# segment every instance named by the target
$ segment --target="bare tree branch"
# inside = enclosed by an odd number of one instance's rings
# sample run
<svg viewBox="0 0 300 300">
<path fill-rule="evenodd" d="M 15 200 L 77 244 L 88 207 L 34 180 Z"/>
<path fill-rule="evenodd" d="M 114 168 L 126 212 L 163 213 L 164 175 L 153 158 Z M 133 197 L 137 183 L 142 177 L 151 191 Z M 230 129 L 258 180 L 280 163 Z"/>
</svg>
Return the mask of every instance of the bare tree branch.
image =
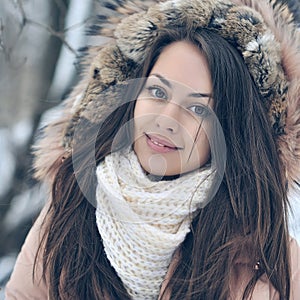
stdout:
<svg viewBox="0 0 300 300">
<path fill-rule="evenodd" d="M 27 19 L 27 23 L 30 24 L 38 26 L 44 29 L 50 33 L 51 35 L 56 37 L 60 39 L 63 44 L 77 57 L 77 51 L 73 48 L 72 47 L 65 39 L 65 32 L 56 31 L 51 27 L 47 25 L 43 24 L 31 19 Z"/>
<path fill-rule="evenodd" d="M 26 15 L 23 4 L 24 3 L 20 0 L 14 0 L 16 1 L 16 5 L 19 10 L 20 13 L 22 18 L 22 24 L 20 25 L 25 26 L 27 20 Z"/>
<path fill-rule="evenodd" d="M 25 11 L 24 6 L 22 0 L 15 0 L 15 5 L 19 12 L 21 16 L 21 22 L 20 26 L 21 30 L 19 33 L 19 37 L 20 36 L 26 24 L 30 24 L 34 26 L 37 26 L 45 30 L 50 34 L 55 37 L 56 37 L 65 45 L 68 50 L 72 52 L 75 56 L 76 57 L 78 57 L 78 54 L 76 50 L 66 41 L 65 36 L 65 32 L 71 28 L 61 31 L 57 31 L 52 28 L 52 27 L 34 20 L 33 19 L 28 17 Z M 7 56 L 10 51 L 7 51 L 10 49 L 6 49 L 3 40 L 1 33 L 1 27 L 0 30 L 0 51 L 3 51 Z M 62 0 L 56 0 L 55 1 L 59 8 L 63 10 L 65 15 L 66 11 L 66 7 Z M 3 25 L 2 30 L 4 27 Z M 80 26 L 82 25 L 77 25 Z"/>
</svg>

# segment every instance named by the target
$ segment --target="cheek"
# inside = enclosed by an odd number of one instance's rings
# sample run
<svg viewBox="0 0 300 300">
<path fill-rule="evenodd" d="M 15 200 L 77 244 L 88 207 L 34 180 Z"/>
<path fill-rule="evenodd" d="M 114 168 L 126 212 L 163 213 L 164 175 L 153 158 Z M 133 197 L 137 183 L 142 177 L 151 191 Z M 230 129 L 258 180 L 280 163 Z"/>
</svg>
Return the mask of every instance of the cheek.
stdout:
<svg viewBox="0 0 300 300">
<path fill-rule="evenodd" d="M 210 146 L 209 139 L 211 139 L 212 131 L 211 125 L 212 127 L 212 125 L 209 119 L 205 119 L 201 122 L 202 123 L 197 125 L 197 131 L 199 130 L 199 126 L 201 126 L 200 130 L 198 134 L 198 137 L 196 142 L 198 150 L 204 152 L 210 152 Z"/>
<path fill-rule="evenodd" d="M 137 100 L 136 103 L 134 111 L 134 119 L 138 119 L 142 116 L 145 116 L 146 113 L 148 109 L 149 109 L 146 101 Z"/>
<path fill-rule="evenodd" d="M 210 146 L 206 131 L 202 125 L 201 127 L 197 137 L 197 132 L 199 128 L 200 124 L 198 123 L 197 125 L 193 125 L 195 126 L 189 130 L 189 135 L 188 139 L 186 134 L 186 144 L 189 144 L 188 148 L 189 150 L 185 153 L 190 157 L 189 160 L 190 164 L 196 167 L 199 167 L 203 165 L 209 160 L 210 156 Z"/>
<path fill-rule="evenodd" d="M 148 125 L 146 124 L 151 124 L 154 120 L 155 111 L 153 111 L 153 107 L 150 103 L 150 101 L 137 100 L 134 111 L 134 118 L 135 132 L 138 131 L 142 130 L 144 126 Z"/>
<path fill-rule="evenodd" d="M 197 150 L 198 158 L 200 165 L 203 165 L 209 160 L 211 151 L 210 150 L 210 146 L 209 141 L 205 132 L 203 131 L 202 131 L 199 138 L 197 142 Z"/>
<path fill-rule="evenodd" d="M 138 132 L 141 125 L 142 118 L 141 117 L 143 114 L 143 109 L 141 103 L 138 101 L 137 101 L 135 106 L 134 113 L 134 123 L 135 135 Z"/>
</svg>

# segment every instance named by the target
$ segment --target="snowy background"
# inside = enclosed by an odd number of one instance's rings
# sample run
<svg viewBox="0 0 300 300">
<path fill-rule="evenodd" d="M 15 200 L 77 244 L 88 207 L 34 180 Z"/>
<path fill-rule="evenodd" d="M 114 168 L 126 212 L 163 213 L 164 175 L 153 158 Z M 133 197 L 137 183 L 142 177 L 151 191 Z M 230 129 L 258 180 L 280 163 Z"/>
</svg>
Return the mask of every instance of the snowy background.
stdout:
<svg viewBox="0 0 300 300">
<path fill-rule="evenodd" d="M 103 41 L 84 36 L 85 28 L 92 24 L 100 10 L 101 0 L 0 0 L 0 158 L 0 300 L 4 298 L 4 287 L 9 277 L 14 265 L 16 257 L 27 233 L 45 201 L 45 189 L 32 178 L 30 147 L 34 139 L 34 134 L 41 125 L 41 121 L 51 117 L 52 113 L 51 108 L 58 104 L 69 91 L 70 87 L 78 80 L 78 71 L 76 63 L 79 48 L 91 43 L 102 43 Z M 290 195 L 293 213 L 290 214 L 290 231 L 300 244 L 300 190 L 293 190 Z M 295 12 L 296 19 L 300 22 L 299 0 L 286 0 Z"/>
</svg>

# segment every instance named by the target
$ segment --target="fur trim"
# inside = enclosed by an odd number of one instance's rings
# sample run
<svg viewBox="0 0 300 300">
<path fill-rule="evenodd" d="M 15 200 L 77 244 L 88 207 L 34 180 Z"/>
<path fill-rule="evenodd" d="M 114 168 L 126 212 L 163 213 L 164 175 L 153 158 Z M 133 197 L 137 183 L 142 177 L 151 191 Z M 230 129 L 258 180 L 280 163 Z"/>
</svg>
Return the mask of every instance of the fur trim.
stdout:
<svg viewBox="0 0 300 300">
<path fill-rule="evenodd" d="M 134 0 L 130 1 L 110 0 L 103 5 L 112 13 L 104 15 L 99 15 L 97 23 L 92 26 L 88 33 L 96 35 L 103 35 L 115 39 L 111 43 L 102 48 L 92 47 L 87 50 L 87 58 L 82 64 L 90 66 L 83 81 L 77 86 L 67 100 L 63 113 L 63 118 L 55 123 L 49 125 L 45 132 L 45 137 L 35 146 L 37 158 L 35 165 L 37 171 L 36 176 L 41 179 L 52 172 L 63 157 L 69 155 L 72 148 L 72 139 L 76 125 L 82 116 L 93 122 L 101 117 L 101 112 L 111 110 L 115 104 L 112 99 L 116 99 L 114 92 L 111 87 L 131 77 L 135 70 L 144 60 L 145 54 L 156 38 L 160 29 L 188 23 L 195 27 L 205 27 L 218 33 L 236 46 L 243 56 L 269 111 L 270 123 L 277 138 L 280 157 L 286 172 L 287 179 L 291 182 L 295 180 L 300 181 L 300 33 L 293 22 L 293 16 L 286 5 L 277 5 L 274 0 L 209 0 L 168 0 L 163 2 Z M 98 94 L 109 89 L 104 99 L 97 99 Z"/>
<path fill-rule="evenodd" d="M 282 164 L 285 168 L 286 178 L 291 185 L 295 181 L 300 182 L 300 32 L 293 22 L 293 17 L 289 10 L 287 5 L 282 5 L 276 4 L 272 0 L 270 4 L 263 1 L 245 0 L 234 0 L 239 4 L 244 4 L 256 9 L 262 16 L 265 22 L 281 45 L 281 64 L 284 70 L 285 75 L 288 79 L 289 83 L 289 87 L 287 95 L 285 99 L 285 106 L 287 107 L 285 120 L 284 134 L 278 137 L 278 148 Z"/>
</svg>

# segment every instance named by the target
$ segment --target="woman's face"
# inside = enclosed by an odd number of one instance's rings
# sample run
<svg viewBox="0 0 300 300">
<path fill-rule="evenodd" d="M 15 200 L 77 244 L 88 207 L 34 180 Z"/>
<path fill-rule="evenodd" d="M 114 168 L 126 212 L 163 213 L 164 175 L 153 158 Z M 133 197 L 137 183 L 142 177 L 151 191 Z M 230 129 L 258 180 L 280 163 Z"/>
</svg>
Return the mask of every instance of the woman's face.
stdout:
<svg viewBox="0 0 300 300">
<path fill-rule="evenodd" d="M 210 111 L 213 107 L 211 78 L 205 57 L 195 45 L 186 41 L 177 41 L 164 48 L 153 68 L 136 102 L 134 113 L 134 149 L 141 165 L 146 172 L 160 176 L 171 176 L 186 173 L 196 169 L 205 164 L 210 156 L 210 148 L 207 136 L 209 129 L 208 122 Z"/>
</svg>

